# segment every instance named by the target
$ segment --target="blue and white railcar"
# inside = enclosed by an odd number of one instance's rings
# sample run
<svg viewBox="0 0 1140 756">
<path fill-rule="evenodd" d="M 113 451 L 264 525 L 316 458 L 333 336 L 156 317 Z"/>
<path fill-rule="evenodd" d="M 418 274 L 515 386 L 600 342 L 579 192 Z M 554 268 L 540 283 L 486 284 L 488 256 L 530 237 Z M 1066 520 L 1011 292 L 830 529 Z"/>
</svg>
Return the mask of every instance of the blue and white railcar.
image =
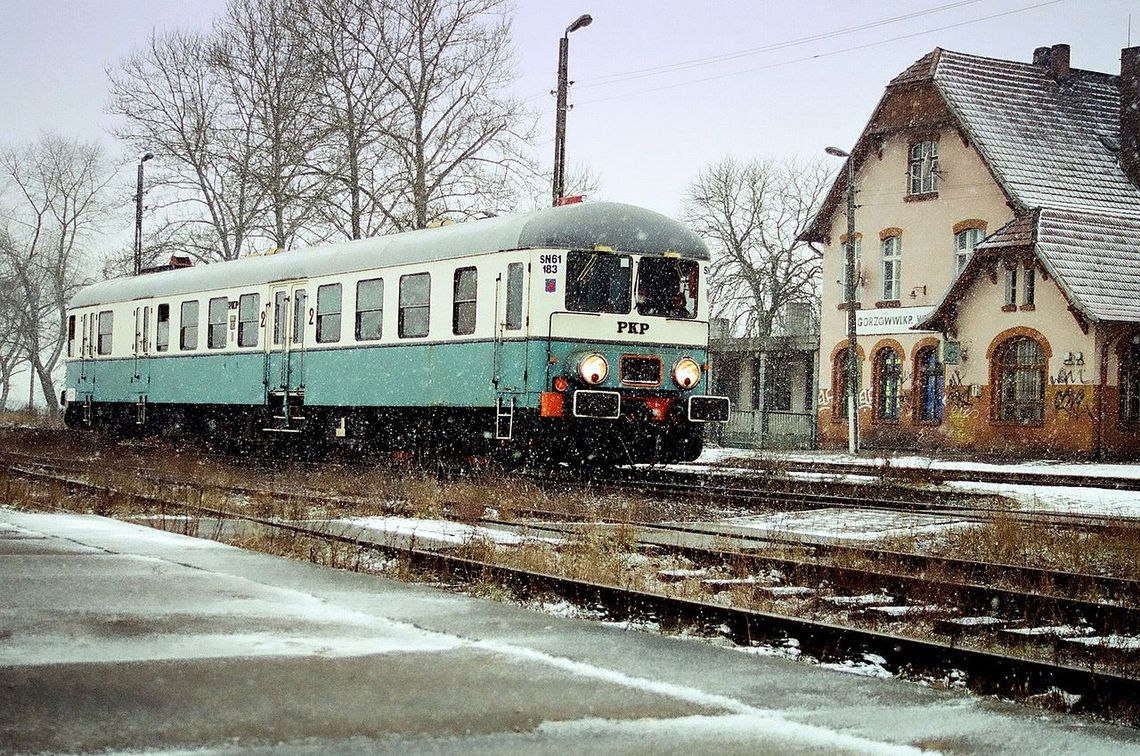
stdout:
<svg viewBox="0 0 1140 756">
<path fill-rule="evenodd" d="M 287 434 L 299 444 L 358 443 L 410 451 L 479 453 L 592 459 L 609 462 L 692 459 L 700 452 L 702 424 L 728 417 L 728 399 L 708 395 L 707 248 L 695 234 L 672 219 L 644 209 L 613 203 L 585 203 L 383 237 L 108 281 L 88 286 L 72 300 L 68 320 L 65 418 L 69 425 L 92 425 L 127 431 L 220 434 L 254 443 L 270 434 Z"/>
</svg>

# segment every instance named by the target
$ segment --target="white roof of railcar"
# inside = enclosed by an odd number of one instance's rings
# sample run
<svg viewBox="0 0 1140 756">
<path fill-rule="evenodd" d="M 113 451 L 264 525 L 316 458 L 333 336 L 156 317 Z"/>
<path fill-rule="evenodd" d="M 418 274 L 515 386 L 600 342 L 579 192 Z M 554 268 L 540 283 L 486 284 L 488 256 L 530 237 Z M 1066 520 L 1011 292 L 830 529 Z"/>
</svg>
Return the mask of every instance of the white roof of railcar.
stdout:
<svg viewBox="0 0 1140 756">
<path fill-rule="evenodd" d="M 592 202 L 538 210 L 531 212 L 286 252 L 270 256 L 245 257 L 239 260 L 104 281 L 84 288 L 70 301 L 73 308 L 113 302 L 178 295 L 329 275 L 360 270 L 435 261 L 504 250 L 525 249 L 594 249 L 599 244 L 625 253 L 658 254 L 670 251 L 691 259 L 709 260 L 708 248 L 695 233 L 674 219 L 636 206 L 607 202 Z"/>
</svg>

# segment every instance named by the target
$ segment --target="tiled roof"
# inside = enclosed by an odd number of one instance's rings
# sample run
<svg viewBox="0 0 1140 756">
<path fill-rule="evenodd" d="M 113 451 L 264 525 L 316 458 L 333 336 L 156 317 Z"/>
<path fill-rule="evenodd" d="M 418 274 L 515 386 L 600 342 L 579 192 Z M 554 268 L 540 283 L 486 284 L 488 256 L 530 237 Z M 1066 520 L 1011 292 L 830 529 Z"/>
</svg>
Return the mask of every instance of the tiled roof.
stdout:
<svg viewBox="0 0 1140 756">
<path fill-rule="evenodd" d="M 1093 321 L 1140 321 L 1140 217 L 1109 217 L 1065 210 L 1042 209 L 1038 215 L 1036 251 L 1069 295 L 1071 301 Z"/>
<path fill-rule="evenodd" d="M 993 59 L 943 50 L 933 59 L 933 82 L 1012 200 L 1024 209 L 1043 207 L 1140 216 L 1140 192 L 1121 170 L 1115 149 L 1119 142 L 1119 89 L 1115 75 L 1073 69 L 1066 80 L 1058 82 L 1045 65 Z M 929 55 L 907 70 L 921 69 Z"/>
</svg>

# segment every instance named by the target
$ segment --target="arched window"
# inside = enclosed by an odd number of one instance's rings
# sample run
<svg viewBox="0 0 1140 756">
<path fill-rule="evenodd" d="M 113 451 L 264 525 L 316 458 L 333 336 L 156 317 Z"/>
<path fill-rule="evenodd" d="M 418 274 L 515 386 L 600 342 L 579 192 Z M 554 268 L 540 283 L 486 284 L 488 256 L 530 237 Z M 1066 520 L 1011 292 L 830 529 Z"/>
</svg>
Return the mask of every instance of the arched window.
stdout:
<svg viewBox="0 0 1140 756">
<path fill-rule="evenodd" d="M 1133 337 L 1133 341 L 1122 351 L 1119 369 L 1120 401 L 1120 421 L 1126 423 L 1140 423 L 1140 335 Z"/>
<path fill-rule="evenodd" d="M 1044 414 L 1044 391 L 1046 380 L 1046 358 L 1043 350 L 1034 339 L 1026 337 L 1014 337 L 1002 343 L 995 353 L 998 389 L 998 404 L 996 416 L 999 420 L 1025 423 L 1040 422 Z"/>
<path fill-rule="evenodd" d="M 899 354 L 894 348 L 885 348 L 878 351 L 875 356 L 875 415 L 878 420 L 895 421 L 899 418 L 901 373 L 901 359 Z"/>
<path fill-rule="evenodd" d="M 915 387 L 917 391 L 917 419 L 921 422 L 938 424 L 943 420 L 944 394 L 944 368 L 939 359 L 937 346 L 931 345 L 918 350 L 915 357 Z"/>
<path fill-rule="evenodd" d="M 834 398 L 833 411 L 836 417 L 844 419 L 848 417 L 848 348 L 844 346 L 835 356 L 833 360 L 832 381 L 833 394 Z M 856 390 L 856 401 L 858 401 L 858 392 L 861 385 L 861 362 L 856 354 L 856 368 L 857 373 Z"/>
</svg>

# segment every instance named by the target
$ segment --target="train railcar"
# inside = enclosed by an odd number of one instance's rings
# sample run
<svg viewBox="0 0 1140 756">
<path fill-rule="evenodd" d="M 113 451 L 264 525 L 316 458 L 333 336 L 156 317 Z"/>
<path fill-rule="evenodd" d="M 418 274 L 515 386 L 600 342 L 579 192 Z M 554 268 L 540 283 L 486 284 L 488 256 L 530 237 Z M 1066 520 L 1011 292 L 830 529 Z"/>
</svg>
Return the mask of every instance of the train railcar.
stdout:
<svg viewBox="0 0 1140 756">
<path fill-rule="evenodd" d="M 350 444 L 426 453 L 490 454 L 510 459 L 590 460 L 609 463 L 688 460 L 700 454 L 703 424 L 728 419 L 728 399 L 709 395 L 707 249 L 695 234 L 673 219 L 634 206 L 601 202 L 578 204 L 370 239 L 107 281 L 89 286 L 74 296 L 67 319 L 65 419 L 69 426 L 95 426 L 122 433 L 200 434 L 257 443 Z"/>
</svg>

